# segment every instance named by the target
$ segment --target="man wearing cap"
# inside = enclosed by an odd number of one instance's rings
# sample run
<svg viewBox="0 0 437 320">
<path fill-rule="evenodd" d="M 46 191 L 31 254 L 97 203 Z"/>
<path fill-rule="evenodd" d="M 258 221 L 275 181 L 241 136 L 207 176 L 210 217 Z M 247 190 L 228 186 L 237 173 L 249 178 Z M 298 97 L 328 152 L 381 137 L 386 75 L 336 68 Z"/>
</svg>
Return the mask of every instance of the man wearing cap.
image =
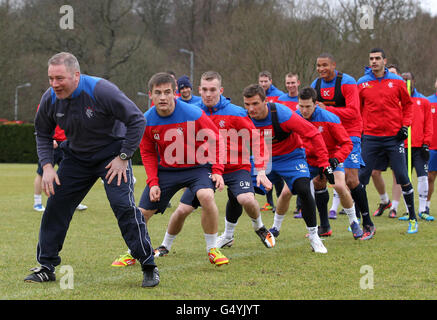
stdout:
<svg viewBox="0 0 437 320">
<path fill-rule="evenodd" d="M 178 90 L 180 94 L 180 97 L 178 98 L 187 103 L 194 104 L 200 103 L 201 101 L 201 97 L 193 95 L 192 92 L 192 85 L 188 76 L 185 75 L 180 77 L 177 81 Z"/>
</svg>

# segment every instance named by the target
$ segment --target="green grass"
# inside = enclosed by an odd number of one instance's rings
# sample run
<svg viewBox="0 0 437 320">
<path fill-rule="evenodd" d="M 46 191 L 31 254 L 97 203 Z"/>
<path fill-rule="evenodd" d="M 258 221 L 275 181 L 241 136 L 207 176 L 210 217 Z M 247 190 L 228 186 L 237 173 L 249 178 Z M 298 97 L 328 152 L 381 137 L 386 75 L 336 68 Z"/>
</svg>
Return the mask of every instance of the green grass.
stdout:
<svg viewBox="0 0 437 320">
<path fill-rule="evenodd" d="M 406 235 L 407 223 L 389 219 L 386 212 L 382 217 L 373 217 L 377 230 L 375 238 L 370 241 L 354 241 L 347 229 L 347 217 L 342 215 L 331 223 L 334 233 L 325 242 L 329 254 L 324 255 L 312 253 L 308 241 L 305 237 L 306 229 L 302 219 L 294 219 L 290 211 L 286 217 L 275 249 L 266 249 L 255 235 L 247 215 L 243 215 L 236 229 L 236 242 L 232 248 L 222 250 L 230 259 L 230 265 L 219 268 L 212 266 L 208 260 L 198 210 L 188 218 L 182 233 L 176 238 L 170 255 L 156 260 L 160 272 L 161 284 L 153 289 L 141 289 L 142 272 L 139 265 L 121 269 L 110 267 L 111 261 L 126 250 L 115 218 L 107 201 L 102 184 L 98 181 L 83 202 L 88 206 L 88 210 L 75 213 L 61 254 L 62 264 L 72 266 L 74 271 L 74 290 L 61 289 L 60 282 L 62 275 L 57 268 L 57 282 L 39 285 L 24 283 L 23 279 L 36 264 L 35 256 L 41 213 L 33 212 L 33 181 L 37 165 L 0 164 L 0 174 L 2 182 L 0 189 L 0 299 L 10 300 L 23 299 L 57 299 L 104 300 L 108 299 L 173 300 L 242 300 L 351 299 L 437 299 L 437 261 L 436 222 L 419 222 L 419 234 Z M 161 243 L 170 215 L 176 206 L 182 193 L 178 193 L 172 200 L 173 208 L 151 219 L 148 227 L 154 248 Z M 362 266 L 369 266 L 373 268 L 374 289 L 364 289 L 360 287 L 360 279 L 368 274 L 360 273 Z M 145 170 L 137 165 L 133 170 L 137 179 L 135 195 L 138 203 L 145 184 Z M 217 193 L 217 203 L 220 211 L 219 232 L 223 231 L 226 192 Z M 368 188 L 369 203 L 372 213 L 380 200 L 372 184 Z M 263 220 L 268 228 L 273 224 L 273 213 L 263 213 Z M 385 175 L 385 181 L 391 191 L 391 178 L 391 173 Z M 257 196 L 261 206 L 266 198 Z M 294 210 L 294 197 L 289 211 Z M 435 199 L 430 207 L 437 208 Z"/>
</svg>

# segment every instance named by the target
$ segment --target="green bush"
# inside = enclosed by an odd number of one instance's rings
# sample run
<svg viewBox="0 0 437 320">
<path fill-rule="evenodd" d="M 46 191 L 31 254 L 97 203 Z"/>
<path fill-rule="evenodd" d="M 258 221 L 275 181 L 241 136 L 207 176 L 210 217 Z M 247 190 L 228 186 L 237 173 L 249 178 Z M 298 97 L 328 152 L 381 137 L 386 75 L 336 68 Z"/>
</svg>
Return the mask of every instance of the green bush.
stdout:
<svg viewBox="0 0 437 320">
<path fill-rule="evenodd" d="M 36 144 L 34 132 L 34 124 L 9 124 L 7 125 L 0 125 L 0 163 L 37 163 Z"/>
<path fill-rule="evenodd" d="M 34 124 L 8 124 L 6 125 L 0 125 L 0 163 L 37 163 L 38 159 L 36 149 L 36 144 L 34 132 Z M 132 163 L 135 165 L 142 165 L 139 149 L 137 149 L 132 159 Z"/>
</svg>

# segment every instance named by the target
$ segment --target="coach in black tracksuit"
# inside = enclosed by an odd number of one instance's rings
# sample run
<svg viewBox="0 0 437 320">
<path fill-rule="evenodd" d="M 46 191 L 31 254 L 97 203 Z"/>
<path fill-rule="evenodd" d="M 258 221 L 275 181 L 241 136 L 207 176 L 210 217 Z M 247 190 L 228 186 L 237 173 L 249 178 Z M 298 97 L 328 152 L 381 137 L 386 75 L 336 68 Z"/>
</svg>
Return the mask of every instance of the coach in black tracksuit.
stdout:
<svg viewBox="0 0 437 320">
<path fill-rule="evenodd" d="M 158 270 L 154 262 L 153 251 L 145 222 L 140 210 L 135 206 L 132 168 L 130 158 L 140 143 L 146 123 L 144 116 L 134 103 L 112 83 L 103 79 L 80 74 L 80 69 L 76 58 L 70 53 L 60 53 L 50 58 L 48 66 L 48 75 L 51 88 L 46 91 L 41 100 L 35 123 L 38 157 L 44 171 L 42 182 L 44 191 L 49 197 L 41 222 L 37 254 L 37 260 L 42 267 L 34 269 L 34 273 L 25 278 L 25 282 L 42 282 L 55 280 L 54 269 L 61 261 L 59 254 L 75 209 L 98 179 L 103 178 L 106 194 L 116 218 L 123 237 L 133 256 L 141 262 L 144 275 L 143 287 L 156 286 L 159 282 Z M 57 124 L 64 129 L 68 142 L 61 144 L 65 156 L 56 173 L 53 168 L 53 156 L 52 135 Z"/>
</svg>

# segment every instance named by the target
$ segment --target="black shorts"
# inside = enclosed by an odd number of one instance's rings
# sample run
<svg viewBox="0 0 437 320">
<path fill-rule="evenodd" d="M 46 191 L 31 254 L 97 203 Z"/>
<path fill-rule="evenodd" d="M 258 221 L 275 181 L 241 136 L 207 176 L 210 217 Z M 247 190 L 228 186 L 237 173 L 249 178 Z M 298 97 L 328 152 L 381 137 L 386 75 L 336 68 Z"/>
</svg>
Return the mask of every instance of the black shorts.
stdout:
<svg viewBox="0 0 437 320">
<path fill-rule="evenodd" d="M 149 194 L 150 190 L 149 186 L 147 185 L 143 192 L 139 203 L 139 207 L 146 210 L 159 210 L 155 213 L 162 213 L 166 210 L 167 206 L 174 194 L 185 187 L 194 194 L 196 194 L 198 190 L 206 188 L 214 189 L 214 185 L 211 179 L 211 170 L 210 166 L 186 168 L 175 170 L 163 170 L 159 169 L 158 172 L 159 186 L 161 190 L 161 194 L 160 201 L 151 203 Z"/>
<path fill-rule="evenodd" d="M 405 154 L 404 141 L 400 141 L 395 137 L 381 137 L 364 135 L 362 141 L 362 155 L 366 166 L 361 168 L 359 171 L 359 180 L 364 185 L 368 184 L 373 170 L 376 169 L 376 164 L 384 158 L 381 157 L 386 157 L 389 161 L 398 183 L 402 185 L 406 185 L 410 183 L 407 167 Z"/>
<path fill-rule="evenodd" d="M 245 170 L 239 170 L 229 173 L 223 175 L 224 182 L 228 189 L 228 195 L 230 191 L 235 198 L 239 195 L 250 192 L 254 194 L 254 190 L 251 176 L 249 172 Z M 199 207 L 200 203 L 195 195 L 190 189 L 186 189 L 181 197 L 180 202 L 184 204 L 189 205 L 195 208 Z"/>
</svg>

